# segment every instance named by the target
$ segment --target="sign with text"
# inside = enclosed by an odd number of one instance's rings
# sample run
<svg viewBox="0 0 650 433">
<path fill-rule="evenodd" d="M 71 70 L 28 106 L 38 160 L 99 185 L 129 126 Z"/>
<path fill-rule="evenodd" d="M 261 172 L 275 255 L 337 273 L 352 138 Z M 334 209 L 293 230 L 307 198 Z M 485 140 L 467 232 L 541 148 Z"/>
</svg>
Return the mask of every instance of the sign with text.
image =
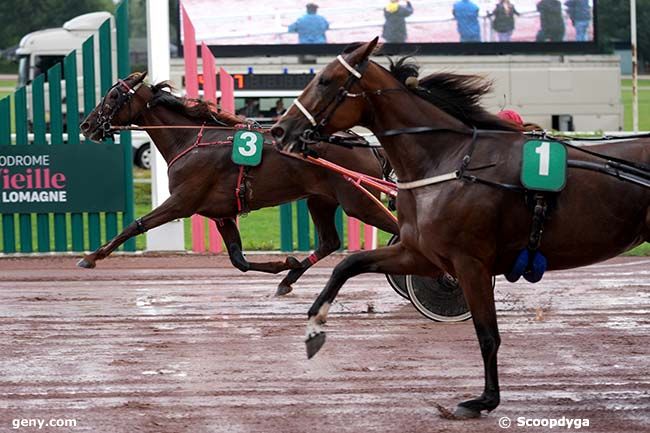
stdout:
<svg viewBox="0 0 650 433">
<path fill-rule="evenodd" d="M 123 211 L 125 207 L 125 168 L 122 149 L 118 144 L 87 143 L 85 144 L 69 144 L 52 146 L 42 145 L 0 146 L 0 213 L 105 212 Z"/>
</svg>

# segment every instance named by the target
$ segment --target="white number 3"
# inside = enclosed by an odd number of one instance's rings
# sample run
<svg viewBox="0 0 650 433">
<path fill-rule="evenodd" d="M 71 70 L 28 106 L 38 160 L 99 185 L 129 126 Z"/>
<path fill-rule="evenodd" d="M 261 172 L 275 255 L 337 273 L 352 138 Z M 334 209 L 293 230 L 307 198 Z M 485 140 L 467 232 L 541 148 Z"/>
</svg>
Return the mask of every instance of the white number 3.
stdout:
<svg viewBox="0 0 650 433">
<path fill-rule="evenodd" d="M 255 155 L 257 148 L 257 134 L 250 132 L 243 132 L 240 137 L 241 139 L 246 140 L 245 147 L 239 147 L 238 151 L 242 156 L 249 157 Z"/>
</svg>

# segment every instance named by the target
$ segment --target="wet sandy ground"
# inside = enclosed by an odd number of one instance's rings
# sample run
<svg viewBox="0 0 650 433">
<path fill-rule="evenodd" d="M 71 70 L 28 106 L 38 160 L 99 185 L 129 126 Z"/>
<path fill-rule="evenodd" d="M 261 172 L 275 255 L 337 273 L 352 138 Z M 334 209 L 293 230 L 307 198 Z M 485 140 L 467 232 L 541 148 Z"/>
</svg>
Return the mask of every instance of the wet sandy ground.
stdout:
<svg viewBox="0 0 650 433">
<path fill-rule="evenodd" d="M 40 431 L 102 432 L 352 432 L 497 432 L 500 417 L 554 418 L 589 418 L 588 432 L 646 432 L 650 430 L 650 258 L 623 258 L 575 271 L 549 273 L 540 284 L 496 282 L 502 341 L 499 358 L 503 403 L 493 413 L 478 420 L 459 422 L 441 418 L 433 403 L 453 408 L 458 401 L 479 394 L 483 382 L 480 354 L 471 323 L 440 324 L 427 321 L 389 288 L 381 275 L 356 277 L 344 287 L 329 316 L 327 344 L 311 362 L 306 359 L 303 338 L 306 312 L 339 257 L 310 271 L 293 293 L 283 298 L 272 297 L 279 277 L 260 274 L 242 274 L 228 266 L 223 257 L 188 256 L 182 257 L 115 257 L 91 271 L 74 268 L 75 258 L 0 259 L 0 431 L 39 431 L 27 428 L 12 430 L 13 418 L 75 418 L 77 428 L 48 428 Z M 546 431 L 550 429 L 512 426 L 509 431 Z"/>
</svg>

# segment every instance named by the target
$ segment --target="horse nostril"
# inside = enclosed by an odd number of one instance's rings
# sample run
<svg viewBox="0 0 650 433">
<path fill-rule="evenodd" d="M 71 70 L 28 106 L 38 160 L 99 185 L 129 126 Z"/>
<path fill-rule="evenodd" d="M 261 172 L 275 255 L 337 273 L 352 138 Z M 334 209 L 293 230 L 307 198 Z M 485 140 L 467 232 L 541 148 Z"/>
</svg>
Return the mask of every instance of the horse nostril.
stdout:
<svg viewBox="0 0 650 433">
<path fill-rule="evenodd" d="M 89 130 L 90 126 L 89 122 L 83 122 L 80 127 L 81 127 L 81 130 L 85 132 Z"/>
<path fill-rule="evenodd" d="M 280 140 L 284 137 L 285 132 L 283 128 L 279 126 L 275 126 L 271 128 L 271 131 L 270 131 L 273 137 Z"/>
</svg>

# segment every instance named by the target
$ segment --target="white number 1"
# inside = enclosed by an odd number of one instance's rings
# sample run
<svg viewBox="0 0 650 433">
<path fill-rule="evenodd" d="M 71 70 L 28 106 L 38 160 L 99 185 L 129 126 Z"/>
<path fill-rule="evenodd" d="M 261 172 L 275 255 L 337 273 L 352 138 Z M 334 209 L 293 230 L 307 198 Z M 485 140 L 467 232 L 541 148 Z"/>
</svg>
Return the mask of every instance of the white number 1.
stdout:
<svg viewBox="0 0 650 433">
<path fill-rule="evenodd" d="M 547 142 L 543 142 L 540 146 L 535 149 L 535 152 L 540 155 L 539 176 L 549 176 L 550 156 L 550 144 Z"/>
<path fill-rule="evenodd" d="M 257 135 L 251 132 L 246 132 L 242 133 L 240 137 L 244 140 L 246 140 L 245 147 L 246 148 L 240 147 L 238 150 L 240 154 L 246 157 L 252 156 L 256 153 Z"/>
</svg>

